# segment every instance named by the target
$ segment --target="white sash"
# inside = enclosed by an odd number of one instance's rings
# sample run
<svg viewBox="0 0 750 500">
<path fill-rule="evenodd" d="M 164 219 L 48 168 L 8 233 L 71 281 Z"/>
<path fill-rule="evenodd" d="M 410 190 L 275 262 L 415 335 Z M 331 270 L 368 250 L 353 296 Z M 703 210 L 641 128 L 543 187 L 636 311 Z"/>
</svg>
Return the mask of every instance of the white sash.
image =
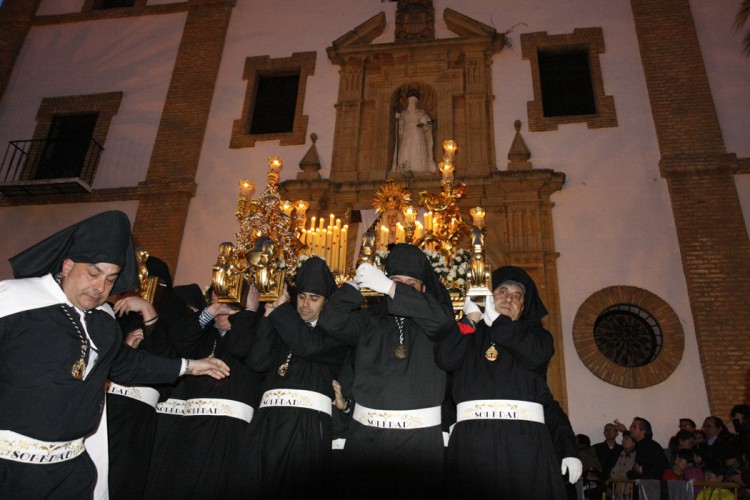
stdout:
<svg viewBox="0 0 750 500">
<path fill-rule="evenodd" d="M 416 429 L 437 426 L 441 424 L 441 407 L 439 406 L 428 408 L 400 411 L 396 410 L 379 410 L 367 408 L 356 402 L 353 414 L 353 419 L 364 425 L 374 427 L 386 429 Z"/>
<path fill-rule="evenodd" d="M 252 407 L 243 403 L 226 399 L 200 398 L 186 400 L 184 416 L 226 416 L 240 419 L 249 423 L 253 416 L 254 411 Z"/>
<path fill-rule="evenodd" d="M 303 408 L 323 412 L 332 416 L 332 400 L 328 397 L 322 394 L 312 391 L 293 389 L 273 389 L 265 392 L 261 399 L 260 408 L 267 407 L 280 407 Z"/>
<path fill-rule="evenodd" d="M 543 405 L 527 401 L 511 400 L 473 400 L 460 403 L 457 406 L 457 423 L 464 420 L 483 419 L 522 420 L 537 422 L 545 424 Z"/>
<path fill-rule="evenodd" d="M 182 400 L 169 398 L 165 401 L 161 402 L 156 405 L 156 413 L 182 416 L 185 412 L 186 401 Z"/>
<path fill-rule="evenodd" d="M 150 387 L 138 386 L 125 386 L 110 382 L 110 385 L 107 391 L 108 393 L 131 398 L 146 404 L 154 408 L 156 408 L 159 399 L 159 395 L 158 391 Z"/>
<path fill-rule="evenodd" d="M 82 454 L 85 450 L 84 439 L 82 438 L 66 442 L 46 442 L 34 439 L 9 430 L 0 430 L 0 458 L 30 464 L 51 464 L 70 460 Z"/>
</svg>

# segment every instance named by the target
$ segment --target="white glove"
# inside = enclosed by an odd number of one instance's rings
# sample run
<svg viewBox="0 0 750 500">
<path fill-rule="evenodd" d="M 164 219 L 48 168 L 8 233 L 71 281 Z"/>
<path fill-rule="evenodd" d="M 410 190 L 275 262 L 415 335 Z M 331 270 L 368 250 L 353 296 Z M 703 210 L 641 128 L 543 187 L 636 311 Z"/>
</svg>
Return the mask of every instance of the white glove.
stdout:
<svg viewBox="0 0 750 500">
<path fill-rule="evenodd" d="M 494 303 L 494 296 L 487 296 L 485 300 L 485 308 L 483 317 L 485 322 L 487 326 L 491 326 L 495 320 L 500 314 L 496 311 Z"/>
<path fill-rule="evenodd" d="M 466 315 L 477 312 L 481 313 L 481 309 L 479 307 L 470 297 L 466 297 L 462 309 L 464 314 Z"/>
<path fill-rule="evenodd" d="M 373 265 L 368 263 L 363 263 L 358 268 L 355 276 L 355 280 L 361 287 L 365 287 L 379 293 L 386 294 L 390 291 L 393 281 L 386 276 L 382 271 Z"/>
<path fill-rule="evenodd" d="M 561 470 L 561 474 L 564 475 L 568 472 L 568 479 L 571 484 L 575 483 L 580 479 L 582 472 L 582 462 L 578 458 L 572 457 L 567 457 L 562 459 Z"/>
<path fill-rule="evenodd" d="M 464 316 L 468 318 L 473 320 L 471 315 L 479 314 L 480 318 L 482 314 L 480 307 L 469 297 L 466 297 L 462 309 Z"/>
</svg>

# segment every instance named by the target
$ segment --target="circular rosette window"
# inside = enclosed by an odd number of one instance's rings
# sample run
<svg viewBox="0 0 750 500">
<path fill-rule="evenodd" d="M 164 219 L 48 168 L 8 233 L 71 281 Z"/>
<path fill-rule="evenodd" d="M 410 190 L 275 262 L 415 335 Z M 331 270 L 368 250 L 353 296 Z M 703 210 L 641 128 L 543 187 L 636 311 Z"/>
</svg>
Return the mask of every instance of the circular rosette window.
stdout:
<svg viewBox="0 0 750 500">
<path fill-rule="evenodd" d="M 590 296 L 579 308 L 573 327 L 574 342 L 580 358 L 586 367 L 599 378 L 614 385 L 629 388 L 641 388 L 655 385 L 667 379 L 676 368 L 681 360 L 684 349 L 684 333 L 678 317 L 669 305 L 657 296 L 643 289 L 627 286 L 616 286 L 603 289 Z"/>
</svg>

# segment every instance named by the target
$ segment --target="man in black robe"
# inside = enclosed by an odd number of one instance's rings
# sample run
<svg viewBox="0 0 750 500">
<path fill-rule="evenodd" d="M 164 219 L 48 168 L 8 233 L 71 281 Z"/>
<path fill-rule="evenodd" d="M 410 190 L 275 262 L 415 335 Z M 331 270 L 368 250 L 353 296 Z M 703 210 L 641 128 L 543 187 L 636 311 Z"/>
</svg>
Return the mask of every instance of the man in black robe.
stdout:
<svg viewBox="0 0 750 500">
<path fill-rule="evenodd" d="M 264 390 L 258 410 L 249 428 L 248 458 L 245 462 L 251 484 L 247 495 L 252 498 L 321 498 L 330 492 L 334 479 L 331 468 L 333 429 L 332 419 L 333 381 L 337 376 L 348 350 L 348 346 L 323 334 L 317 327 L 320 311 L 336 288 L 335 281 L 325 261 L 317 257 L 312 257 L 303 263 L 296 275 L 296 308 L 292 303 L 286 290 L 277 301 L 266 305 L 265 316 L 261 321 L 254 340 L 248 364 L 253 370 L 266 373 Z"/>
<path fill-rule="evenodd" d="M 110 293 L 118 294 L 137 286 L 136 264 L 129 220 L 123 212 L 111 211 L 94 216 L 57 233 L 11 259 L 15 280 L 0 281 L 0 498 L 90 498 L 96 481 L 95 468 L 84 447 L 84 438 L 96 429 L 102 414 L 106 378 L 127 383 L 155 383 L 173 381 L 181 374 L 207 374 L 220 379 L 229 374 L 226 365 L 216 360 L 188 360 L 157 358 L 123 346 L 121 333 L 111 308 L 105 302 Z"/>
<path fill-rule="evenodd" d="M 223 360 L 233 372 L 231 377 L 218 381 L 205 377 L 194 377 L 182 380 L 170 395 L 172 399 L 184 401 L 183 413 L 169 429 L 161 444 L 163 449 L 155 451 L 144 498 L 162 499 L 167 498 L 233 499 L 242 498 L 246 465 L 242 457 L 247 447 L 246 430 L 257 408 L 258 392 L 261 380 L 260 375 L 249 370 L 244 363 L 250 349 L 252 333 L 259 318 L 259 292 L 254 286 L 250 286 L 243 305 L 222 303 L 213 291 L 211 295 L 212 303 L 172 325 L 172 344 L 178 355 L 191 357 L 206 356 Z"/>
<path fill-rule="evenodd" d="M 438 344 L 435 352 L 438 365 L 452 374 L 452 396 L 457 405 L 457 422 L 451 433 L 447 454 L 446 485 L 450 498 L 541 498 L 548 499 L 567 498 L 562 474 L 568 473 L 570 482 L 575 483 L 581 475 L 582 466 L 577 456 L 575 436 L 567 416 L 552 396 L 546 382 L 547 365 L 554 352 L 553 338 L 542 326 L 540 321 L 547 313 L 533 281 L 523 269 L 506 265 L 492 272 L 493 296 L 487 297 L 484 313 L 468 298 L 464 306 L 465 316 L 453 333 Z"/>
<path fill-rule="evenodd" d="M 418 247 L 407 244 L 397 244 L 391 249 L 385 265 L 387 275 L 370 264 L 362 264 L 357 270 L 355 282 L 341 286 L 332 296 L 321 314 L 319 324 L 328 335 L 346 342 L 355 348 L 354 375 L 352 394 L 355 404 L 352 422 L 343 452 L 345 489 L 352 498 L 435 498 L 443 469 L 444 447 L 441 425 L 441 405 L 445 396 L 446 374 L 434 363 L 434 344 L 456 327 L 449 294 L 436 275 L 426 256 Z M 359 286 L 384 294 L 384 302 L 366 309 L 361 308 L 365 300 Z"/>
</svg>

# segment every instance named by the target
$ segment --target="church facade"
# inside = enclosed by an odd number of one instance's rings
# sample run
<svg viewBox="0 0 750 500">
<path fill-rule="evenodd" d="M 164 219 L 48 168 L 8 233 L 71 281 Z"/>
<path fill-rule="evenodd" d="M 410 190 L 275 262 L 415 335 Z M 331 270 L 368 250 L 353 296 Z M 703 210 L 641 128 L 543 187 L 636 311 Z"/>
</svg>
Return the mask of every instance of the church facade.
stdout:
<svg viewBox="0 0 750 500">
<path fill-rule="evenodd" d="M 289 0 L 282 2 L 239 0 L 5 0 L 0 6 L 0 142 L 5 150 L 0 172 L 0 279 L 12 277 L 7 259 L 48 233 L 102 210 L 119 208 L 132 218 L 136 243 L 169 264 L 177 284 L 208 285 L 220 242 L 233 240 L 240 179 L 253 180 L 259 193 L 265 183 L 270 155 L 283 158 L 279 189 L 288 200 L 309 200 L 308 216 L 348 215 L 353 244 L 373 218 L 372 199 L 387 178 L 407 184 L 413 193 L 440 190 L 440 174 L 398 167 L 399 119 L 410 97 L 418 96 L 435 163 L 439 163 L 446 139 L 458 142 L 455 176 L 468 188 L 460 206 L 466 220 L 472 207 L 485 207 L 487 260 L 493 265 L 512 264 L 524 267 L 535 279 L 550 313 L 544 324 L 555 336 L 556 353 L 548 373 L 550 387 L 566 408 L 576 431 L 597 439 L 605 422 L 641 416 L 653 422 L 656 438 L 665 445 L 681 416 L 700 422 L 711 413 L 726 419 L 732 405 L 750 401 L 750 245 L 747 220 L 750 215 L 750 59 L 742 53 L 742 33 L 732 29 L 738 2 L 682 0 L 575 0 L 570 2 L 469 0 Z"/>
</svg>

